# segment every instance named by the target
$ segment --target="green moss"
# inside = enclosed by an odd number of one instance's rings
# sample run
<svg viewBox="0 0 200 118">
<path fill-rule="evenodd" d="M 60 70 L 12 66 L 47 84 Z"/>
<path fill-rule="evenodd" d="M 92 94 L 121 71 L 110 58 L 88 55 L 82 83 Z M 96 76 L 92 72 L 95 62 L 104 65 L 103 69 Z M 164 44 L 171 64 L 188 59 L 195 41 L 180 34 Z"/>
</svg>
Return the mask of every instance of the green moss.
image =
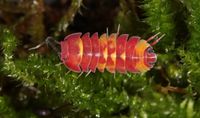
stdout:
<svg viewBox="0 0 200 118">
<path fill-rule="evenodd" d="M 159 46 L 156 46 L 156 48 L 158 47 L 160 51 L 161 49 L 163 53 L 165 51 L 167 54 L 169 50 L 173 50 L 175 42 L 175 34 L 176 32 L 174 28 L 175 28 L 175 25 L 173 20 L 173 16 L 174 12 L 172 10 L 172 6 L 173 2 L 169 0 L 162 0 L 164 1 L 156 0 L 144 0 L 144 5 L 141 6 L 145 9 L 147 18 L 145 18 L 145 22 L 150 25 L 149 32 L 155 32 L 153 33 L 161 32 L 162 34 L 166 34 L 164 38 L 159 42 Z"/>
</svg>

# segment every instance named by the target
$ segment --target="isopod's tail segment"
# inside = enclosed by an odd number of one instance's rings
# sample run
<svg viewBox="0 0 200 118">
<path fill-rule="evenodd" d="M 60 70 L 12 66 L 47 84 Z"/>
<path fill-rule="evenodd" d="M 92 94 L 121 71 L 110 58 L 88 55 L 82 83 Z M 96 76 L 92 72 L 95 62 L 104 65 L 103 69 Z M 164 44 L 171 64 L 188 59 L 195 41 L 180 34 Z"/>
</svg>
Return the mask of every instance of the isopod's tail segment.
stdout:
<svg viewBox="0 0 200 118">
<path fill-rule="evenodd" d="M 152 36 L 145 41 L 149 42 L 154 39 L 156 40 L 149 44 L 152 46 L 156 45 L 165 35 L 166 34 L 164 34 L 159 37 L 157 36 L 161 33 L 159 31 L 158 33 Z"/>
</svg>

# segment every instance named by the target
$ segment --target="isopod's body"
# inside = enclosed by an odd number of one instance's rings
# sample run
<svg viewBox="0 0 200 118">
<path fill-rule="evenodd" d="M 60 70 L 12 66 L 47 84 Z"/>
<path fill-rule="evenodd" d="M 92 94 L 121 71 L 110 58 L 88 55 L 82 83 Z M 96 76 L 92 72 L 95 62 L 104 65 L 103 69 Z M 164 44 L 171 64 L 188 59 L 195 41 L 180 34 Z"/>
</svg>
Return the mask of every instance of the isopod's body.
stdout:
<svg viewBox="0 0 200 118">
<path fill-rule="evenodd" d="M 155 41 L 151 44 L 147 43 L 155 37 L 159 34 L 157 34 L 151 37 L 147 40 L 143 40 L 136 36 L 131 36 L 133 37 L 128 38 L 128 34 L 123 34 L 118 36 L 116 32 L 108 36 L 106 34 L 102 34 L 99 38 L 98 33 L 94 33 L 91 37 L 89 33 L 82 34 L 80 33 L 74 33 L 65 37 L 65 39 L 60 43 L 61 45 L 61 59 L 64 65 L 70 70 L 76 72 L 88 72 L 90 71 L 95 72 L 97 68 L 100 72 L 104 72 L 106 68 L 109 72 L 114 73 L 117 71 L 120 73 L 132 72 L 133 73 L 144 72 L 150 70 L 153 66 L 156 61 L 157 57 L 155 53 L 153 51 L 152 45 L 156 44 L 161 38 L 161 37 Z"/>
</svg>

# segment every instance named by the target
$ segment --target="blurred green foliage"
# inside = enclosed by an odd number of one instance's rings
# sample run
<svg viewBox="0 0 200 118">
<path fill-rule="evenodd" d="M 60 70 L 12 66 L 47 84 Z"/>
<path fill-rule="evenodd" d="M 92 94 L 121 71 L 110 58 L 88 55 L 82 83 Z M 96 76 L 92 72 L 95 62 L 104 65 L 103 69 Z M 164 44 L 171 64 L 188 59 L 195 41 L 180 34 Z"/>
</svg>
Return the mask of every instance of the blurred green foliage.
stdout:
<svg viewBox="0 0 200 118">
<path fill-rule="evenodd" d="M 1 66 L 0 77 L 0 116 L 5 117 L 48 117 L 52 118 L 57 117 L 142 117 L 174 117 L 187 118 L 200 117 L 199 109 L 200 85 L 199 79 L 200 73 L 199 65 L 200 55 L 199 51 L 200 17 L 199 11 L 200 5 L 197 0 L 127 0 L 80 0 L 76 1 L 72 0 L 64 0 L 58 1 L 52 0 L 14 1 L 4 0 L 0 2 L 0 42 L 1 46 L 0 57 Z M 79 74 L 73 72 L 67 73 L 67 69 L 61 62 L 58 56 L 46 46 L 44 46 L 36 50 L 30 51 L 28 49 L 42 42 L 46 36 L 53 35 L 57 40 L 61 41 L 63 37 L 71 32 L 95 32 L 104 33 L 108 27 L 109 32 L 116 32 L 118 24 L 120 24 L 120 33 L 127 33 L 131 35 L 137 35 L 146 38 L 158 32 L 167 34 L 154 48 L 158 55 L 158 59 L 157 63 L 153 69 L 146 73 L 136 74 L 131 73 L 123 74 L 116 73 L 115 77 L 107 71 L 103 73 L 98 72 L 89 74 L 89 76 L 85 77 L 86 73 L 79 77 Z"/>
</svg>

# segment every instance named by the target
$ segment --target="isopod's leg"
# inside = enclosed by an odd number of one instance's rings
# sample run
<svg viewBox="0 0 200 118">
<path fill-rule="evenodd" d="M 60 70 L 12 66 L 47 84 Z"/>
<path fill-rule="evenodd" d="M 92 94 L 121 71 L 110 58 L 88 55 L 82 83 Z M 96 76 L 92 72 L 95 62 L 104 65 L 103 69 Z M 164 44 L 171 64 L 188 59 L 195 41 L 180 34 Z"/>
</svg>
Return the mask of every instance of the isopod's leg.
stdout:
<svg viewBox="0 0 200 118">
<path fill-rule="evenodd" d="M 153 46 L 159 42 L 165 35 L 164 33 L 162 36 L 157 39 L 152 43 L 149 45 Z"/>
<path fill-rule="evenodd" d="M 78 75 L 77 80 L 84 72 L 83 71 Z"/>
<path fill-rule="evenodd" d="M 152 36 L 146 40 L 148 42 L 154 39 L 154 38 L 160 34 L 160 32 L 158 32 L 158 33 Z"/>
<path fill-rule="evenodd" d="M 91 70 L 89 70 L 87 74 L 84 76 L 87 77 L 91 72 Z"/>
<path fill-rule="evenodd" d="M 68 75 L 71 71 L 70 70 L 65 74 Z"/>
<path fill-rule="evenodd" d="M 109 36 L 109 31 L 107 26 L 106 31 L 106 35 L 108 39 Z"/>
<path fill-rule="evenodd" d="M 120 28 L 120 24 L 118 24 L 117 33 L 118 36 L 119 34 Z"/>
</svg>

